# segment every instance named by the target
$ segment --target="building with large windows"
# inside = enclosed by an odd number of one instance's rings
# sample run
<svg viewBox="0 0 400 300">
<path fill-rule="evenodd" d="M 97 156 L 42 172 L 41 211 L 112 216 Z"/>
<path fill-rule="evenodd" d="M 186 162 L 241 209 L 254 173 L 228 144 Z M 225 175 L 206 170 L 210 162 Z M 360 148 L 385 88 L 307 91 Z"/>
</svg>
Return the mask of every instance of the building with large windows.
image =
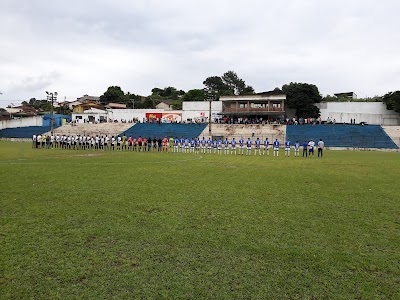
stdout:
<svg viewBox="0 0 400 300">
<path fill-rule="evenodd" d="M 285 118 L 285 105 L 286 95 L 280 90 L 276 90 L 249 95 L 220 96 L 220 100 L 222 103 L 222 116 L 235 120 L 244 118 L 251 119 L 261 119 L 266 121 L 270 120 L 271 121 Z"/>
</svg>

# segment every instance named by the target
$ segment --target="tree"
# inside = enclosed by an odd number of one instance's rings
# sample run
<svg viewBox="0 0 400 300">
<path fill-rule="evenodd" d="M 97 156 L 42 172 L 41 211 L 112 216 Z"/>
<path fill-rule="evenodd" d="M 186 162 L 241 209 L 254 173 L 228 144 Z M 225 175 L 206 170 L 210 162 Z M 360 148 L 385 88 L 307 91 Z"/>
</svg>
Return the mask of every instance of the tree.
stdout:
<svg viewBox="0 0 400 300">
<path fill-rule="evenodd" d="M 229 89 L 224 82 L 223 82 L 221 77 L 217 76 L 213 76 L 206 78 L 206 79 L 203 83 L 206 87 L 221 94 L 226 94 L 227 91 L 229 94 Z"/>
<path fill-rule="evenodd" d="M 254 90 L 253 87 L 247 85 L 243 79 L 239 78 L 235 71 L 226 71 L 222 77 L 216 76 L 212 76 L 207 78 L 203 83 L 206 87 L 213 90 L 213 91 L 217 91 L 219 95 L 237 95 L 254 94 Z"/>
<path fill-rule="evenodd" d="M 233 71 L 228 71 L 223 74 L 223 75 L 221 79 L 228 88 L 228 89 L 232 94 L 237 95 L 252 94 L 255 92 L 254 91 L 253 87 L 249 86 L 247 86 L 244 80 L 238 77 L 237 73 Z"/>
<path fill-rule="evenodd" d="M 119 86 L 110 86 L 104 94 L 100 96 L 100 103 L 105 104 L 107 104 L 111 102 L 116 103 L 122 102 L 126 102 L 128 99 L 122 90 Z"/>
<path fill-rule="evenodd" d="M 320 109 L 313 104 L 319 103 L 323 100 L 316 85 L 304 83 L 291 83 L 288 85 L 283 85 L 282 90 L 286 95 L 286 103 L 289 108 L 296 110 L 296 116 L 304 118 L 318 118 L 320 115 Z"/>
<path fill-rule="evenodd" d="M 165 99 L 173 100 L 177 100 L 182 97 L 186 93 L 182 90 L 178 90 L 174 87 L 173 87 L 170 86 L 163 89 L 157 88 L 157 87 L 152 89 L 152 97 L 156 99 L 162 100 Z"/>
<path fill-rule="evenodd" d="M 204 101 L 205 99 L 205 93 L 203 89 L 191 89 L 193 90 L 189 90 L 182 98 L 183 101 Z"/>
<path fill-rule="evenodd" d="M 390 92 L 384 95 L 382 99 L 386 104 L 388 110 L 393 110 L 399 113 L 400 113 L 400 91 L 396 91 L 394 92 Z"/>
</svg>

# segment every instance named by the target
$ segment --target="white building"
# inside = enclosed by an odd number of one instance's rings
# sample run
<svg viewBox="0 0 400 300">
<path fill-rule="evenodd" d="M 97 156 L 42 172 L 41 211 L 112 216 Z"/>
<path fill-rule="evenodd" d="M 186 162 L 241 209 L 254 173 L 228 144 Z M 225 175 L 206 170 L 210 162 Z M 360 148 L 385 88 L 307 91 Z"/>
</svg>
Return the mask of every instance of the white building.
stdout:
<svg viewBox="0 0 400 300">
<path fill-rule="evenodd" d="M 208 122 L 209 117 L 210 105 L 210 101 L 195 101 L 191 102 L 182 102 L 182 115 L 183 121 L 190 121 Z M 212 101 L 211 106 L 212 120 L 221 118 L 222 106 L 222 101 Z"/>
<path fill-rule="evenodd" d="M 324 121 L 328 119 L 332 120 L 335 119 L 339 123 L 351 123 L 351 119 L 355 120 L 356 125 L 362 122 L 369 124 L 382 125 L 400 125 L 400 114 L 392 110 L 386 110 L 386 104 L 382 102 L 323 102 L 315 105 L 320 108 L 321 118 Z"/>
<path fill-rule="evenodd" d="M 76 123 L 97 123 L 102 121 L 107 120 L 107 111 L 99 109 L 93 108 L 88 109 L 90 110 L 86 110 L 82 113 L 73 113 L 72 116 L 72 121 Z"/>
</svg>

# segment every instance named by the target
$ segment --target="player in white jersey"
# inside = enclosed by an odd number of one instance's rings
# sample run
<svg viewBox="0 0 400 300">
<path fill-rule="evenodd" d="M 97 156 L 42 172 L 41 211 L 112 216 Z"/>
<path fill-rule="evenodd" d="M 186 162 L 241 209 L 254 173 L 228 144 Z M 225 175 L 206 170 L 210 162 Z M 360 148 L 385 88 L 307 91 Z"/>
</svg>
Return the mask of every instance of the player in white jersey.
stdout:
<svg viewBox="0 0 400 300">
<path fill-rule="evenodd" d="M 248 138 L 248 140 L 246 142 L 246 155 L 251 155 L 252 146 L 252 142 L 250 138 Z"/>
<path fill-rule="evenodd" d="M 37 136 L 34 134 L 33 133 L 32 140 L 32 148 L 36 148 Z"/>
<path fill-rule="evenodd" d="M 100 139 L 98 135 L 96 135 L 95 140 L 95 149 L 98 150 L 99 149 Z"/>
<path fill-rule="evenodd" d="M 104 150 L 109 150 L 109 147 L 108 149 L 109 145 L 109 140 L 110 140 L 108 136 L 109 135 L 106 135 L 104 143 L 105 143 L 104 146 Z"/>
<path fill-rule="evenodd" d="M 81 137 L 81 149 L 84 150 L 86 149 L 86 137 L 87 136 L 83 135 Z"/>
<path fill-rule="evenodd" d="M 121 149 L 121 143 L 122 139 L 119 135 L 117 138 L 117 151 L 120 151 Z"/>
<path fill-rule="evenodd" d="M 315 142 L 311 139 L 308 144 L 309 156 L 309 157 L 314 156 L 314 152 Z"/>
<path fill-rule="evenodd" d="M 110 150 L 114 150 L 113 151 L 115 150 L 115 145 L 116 141 L 114 136 L 112 136 L 111 139 Z"/>
<path fill-rule="evenodd" d="M 237 154 L 236 149 L 236 141 L 234 137 L 230 143 L 231 145 L 231 154 L 235 154 L 235 155 Z"/>
<path fill-rule="evenodd" d="M 60 146 L 60 136 L 57 134 L 55 139 L 56 143 L 55 144 L 56 148 L 59 148 Z"/>
<path fill-rule="evenodd" d="M 39 133 L 36 137 L 36 144 L 37 146 L 35 147 L 40 148 L 41 147 L 42 137 Z"/>
<path fill-rule="evenodd" d="M 79 143 L 80 139 L 78 138 L 80 138 L 78 134 L 75 138 L 75 146 L 74 144 L 75 149 L 78 149 L 79 147 Z"/>
<path fill-rule="evenodd" d="M 287 140 L 285 143 L 285 156 L 289 157 L 290 155 L 291 144 L 290 140 Z"/>
<path fill-rule="evenodd" d="M 294 145 L 294 155 L 295 157 L 299 157 L 300 144 L 297 140 Z"/>
<path fill-rule="evenodd" d="M 55 138 L 53 134 L 51 134 L 50 141 L 50 148 L 53 148 L 55 144 L 55 142 L 54 144 Z"/>
<path fill-rule="evenodd" d="M 257 152 L 260 156 L 261 154 L 261 141 L 257 136 L 255 143 L 255 155 L 257 155 Z"/>
</svg>

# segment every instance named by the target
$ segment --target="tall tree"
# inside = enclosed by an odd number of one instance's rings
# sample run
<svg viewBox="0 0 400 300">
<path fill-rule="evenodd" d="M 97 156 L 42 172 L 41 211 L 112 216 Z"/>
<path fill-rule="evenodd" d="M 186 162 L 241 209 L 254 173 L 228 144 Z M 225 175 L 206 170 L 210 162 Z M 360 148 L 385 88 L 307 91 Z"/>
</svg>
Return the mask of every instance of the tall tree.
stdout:
<svg viewBox="0 0 400 300">
<path fill-rule="evenodd" d="M 158 99 L 163 100 L 161 99 L 177 100 L 182 97 L 185 93 L 183 90 L 178 90 L 174 87 L 173 87 L 170 86 L 163 89 L 157 88 L 157 87 L 152 89 L 152 96 L 154 99 Z"/>
<path fill-rule="evenodd" d="M 382 99 L 386 104 L 388 110 L 393 110 L 399 113 L 400 113 L 400 91 L 396 91 L 394 92 L 390 92 L 384 95 Z"/>
<path fill-rule="evenodd" d="M 189 90 L 182 98 L 183 101 L 204 101 L 205 99 L 205 93 L 203 89 L 191 89 L 193 90 Z"/>
<path fill-rule="evenodd" d="M 223 74 L 222 79 L 222 80 L 233 94 L 238 95 L 251 94 L 255 93 L 253 87 L 246 85 L 245 81 L 243 79 L 239 78 L 236 72 L 232 71 L 228 71 Z"/>
<path fill-rule="evenodd" d="M 100 96 L 100 102 L 103 104 L 107 104 L 111 102 L 126 102 L 128 99 L 122 90 L 119 86 L 110 86 L 104 94 Z"/>
<path fill-rule="evenodd" d="M 220 93 L 223 91 L 229 91 L 229 89 L 227 85 L 225 84 L 220 76 L 213 76 L 206 78 L 206 79 L 203 83 L 206 87 L 215 91 L 217 91 Z"/>
<path fill-rule="evenodd" d="M 289 108 L 296 110 L 296 116 L 304 118 L 318 118 L 320 115 L 320 109 L 313 104 L 319 103 L 323 100 L 316 85 L 304 83 L 291 83 L 287 85 L 283 85 L 282 90 L 287 96 L 286 103 Z"/>
<path fill-rule="evenodd" d="M 236 72 L 232 71 L 227 71 L 221 77 L 217 76 L 212 76 L 207 78 L 203 83 L 206 87 L 218 92 L 219 95 L 237 95 L 254 94 L 254 90 L 253 87 L 247 85 L 243 79 L 239 78 Z"/>
</svg>

